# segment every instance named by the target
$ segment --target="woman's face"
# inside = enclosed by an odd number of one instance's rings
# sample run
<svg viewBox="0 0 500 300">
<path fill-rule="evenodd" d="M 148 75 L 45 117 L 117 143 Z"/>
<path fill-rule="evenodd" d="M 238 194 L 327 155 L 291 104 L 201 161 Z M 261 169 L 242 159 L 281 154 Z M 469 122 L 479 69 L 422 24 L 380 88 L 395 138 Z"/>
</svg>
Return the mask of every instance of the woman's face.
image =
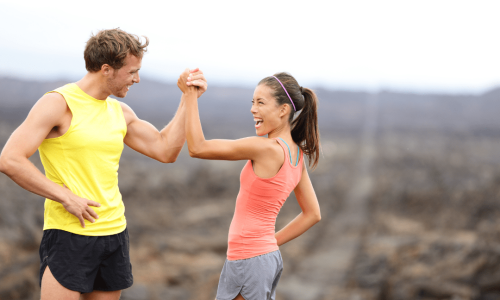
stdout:
<svg viewBox="0 0 500 300">
<path fill-rule="evenodd" d="M 276 101 L 272 94 L 272 89 L 264 84 L 262 84 L 257 86 L 254 92 L 252 103 L 251 112 L 254 118 L 255 123 L 256 133 L 259 137 L 270 133 L 278 128 L 283 126 L 283 109 L 278 106 Z"/>
</svg>

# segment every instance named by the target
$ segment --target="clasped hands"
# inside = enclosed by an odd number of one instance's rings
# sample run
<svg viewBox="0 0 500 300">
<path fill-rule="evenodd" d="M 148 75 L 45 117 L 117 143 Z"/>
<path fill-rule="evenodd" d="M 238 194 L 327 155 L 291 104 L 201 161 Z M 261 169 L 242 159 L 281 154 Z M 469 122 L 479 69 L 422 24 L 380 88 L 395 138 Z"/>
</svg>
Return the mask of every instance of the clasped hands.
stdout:
<svg viewBox="0 0 500 300">
<path fill-rule="evenodd" d="M 192 70 L 186 68 L 177 81 L 177 85 L 182 92 L 184 93 L 197 91 L 197 99 L 207 90 L 207 84 L 206 80 L 202 71 L 197 68 Z"/>
</svg>

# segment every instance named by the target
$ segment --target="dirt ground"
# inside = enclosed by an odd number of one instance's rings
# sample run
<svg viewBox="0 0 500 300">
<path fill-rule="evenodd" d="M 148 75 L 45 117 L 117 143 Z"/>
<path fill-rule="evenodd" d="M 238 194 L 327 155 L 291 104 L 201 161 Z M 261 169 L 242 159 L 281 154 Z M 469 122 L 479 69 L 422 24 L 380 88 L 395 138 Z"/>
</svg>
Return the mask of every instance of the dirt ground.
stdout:
<svg viewBox="0 0 500 300">
<path fill-rule="evenodd" d="M 478 97 L 428 96 L 389 93 L 367 94 L 321 92 L 324 102 L 335 99 L 321 111 L 322 151 L 319 167 L 310 175 L 321 206 L 322 220 L 304 235 L 281 247 L 285 270 L 277 290 L 277 300 L 375 300 L 500 299 L 500 206 L 498 202 L 500 195 L 500 130 L 485 103 L 499 97 L 497 92 Z M 125 149 L 119 171 L 119 185 L 123 196 L 130 235 L 134 285 L 123 292 L 122 299 L 144 300 L 149 299 L 214 299 L 227 247 L 227 235 L 239 186 L 239 174 L 244 162 L 203 161 L 190 158 L 185 148 L 175 164 L 163 165 Z M 44 200 L 23 190 L 2 173 L 0 182 L 0 299 L 38 299 L 38 248 L 42 233 Z M 227 130 L 228 123 L 219 122 L 216 112 L 205 118 L 207 137 L 229 138 L 246 134 L 246 129 Z M 17 109 L 4 107 L 0 113 L 0 142 L 1 146 L 22 119 L 9 116 Z M 301 212 L 292 193 L 279 214 L 276 225 L 277 231 Z M 41 169 L 38 153 L 30 159 Z"/>
</svg>

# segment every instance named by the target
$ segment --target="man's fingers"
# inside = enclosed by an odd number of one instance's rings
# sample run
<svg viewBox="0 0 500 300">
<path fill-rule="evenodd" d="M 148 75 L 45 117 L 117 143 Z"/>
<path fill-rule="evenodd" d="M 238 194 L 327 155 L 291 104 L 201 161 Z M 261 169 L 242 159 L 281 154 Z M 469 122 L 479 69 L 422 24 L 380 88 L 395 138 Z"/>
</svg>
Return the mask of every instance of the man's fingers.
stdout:
<svg viewBox="0 0 500 300">
<path fill-rule="evenodd" d="M 101 204 L 95 201 L 89 200 L 87 198 L 87 205 L 96 207 L 100 207 L 101 205 Z"/>
<path fill-rule="evenodd" d="M 198 69 L 200 68 L 194 68 L 196 69 L 192 69 L 191 68 L 190 73 L 202 72 Z"/>
<path fill-rule="evenodd" d="M 94 218 L 92 218 L 90 214 L 86 211 L 84 212 L 83 212 L 82 216 L 86 219 L 93 223 L 95 222 Z"/>
<path fill-rule="evenodd" d="M 82 227 L 85 228 L 85 224 L 84 219 L 81 214 L 80 216 L 79 214 L 79 216 L 77 216 L 80 222 Z"/>
<path fill-rule="evenodd" d="M 92 208 L 88 207 L 87 207 L 86 211 L 94 218 L 97 219 L 99 218 L 97 214 Z"/>
<path fill-rule="evenodd" d="M 181 74 L 179 78 L 180 80 L 181 78 L 186 79 L 190 74 L 189 70 L 187 67 Z"/>
</svg>

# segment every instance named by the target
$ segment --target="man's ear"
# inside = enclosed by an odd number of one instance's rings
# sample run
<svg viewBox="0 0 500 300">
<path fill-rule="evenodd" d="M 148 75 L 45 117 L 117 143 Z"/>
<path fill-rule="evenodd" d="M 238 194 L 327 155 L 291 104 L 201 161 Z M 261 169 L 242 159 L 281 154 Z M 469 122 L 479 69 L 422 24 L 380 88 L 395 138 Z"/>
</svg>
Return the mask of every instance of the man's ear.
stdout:
<svg viewBox="0 0 500 300">
<path fill-rule="evenodd" d="M 101 67 L 101 71 L 102 75 L 107 76 L 105 77 L 111 76 L 112 72 L 113 74 L 114 69 L 107 64 L 103 64 Z"/>
</svg>

